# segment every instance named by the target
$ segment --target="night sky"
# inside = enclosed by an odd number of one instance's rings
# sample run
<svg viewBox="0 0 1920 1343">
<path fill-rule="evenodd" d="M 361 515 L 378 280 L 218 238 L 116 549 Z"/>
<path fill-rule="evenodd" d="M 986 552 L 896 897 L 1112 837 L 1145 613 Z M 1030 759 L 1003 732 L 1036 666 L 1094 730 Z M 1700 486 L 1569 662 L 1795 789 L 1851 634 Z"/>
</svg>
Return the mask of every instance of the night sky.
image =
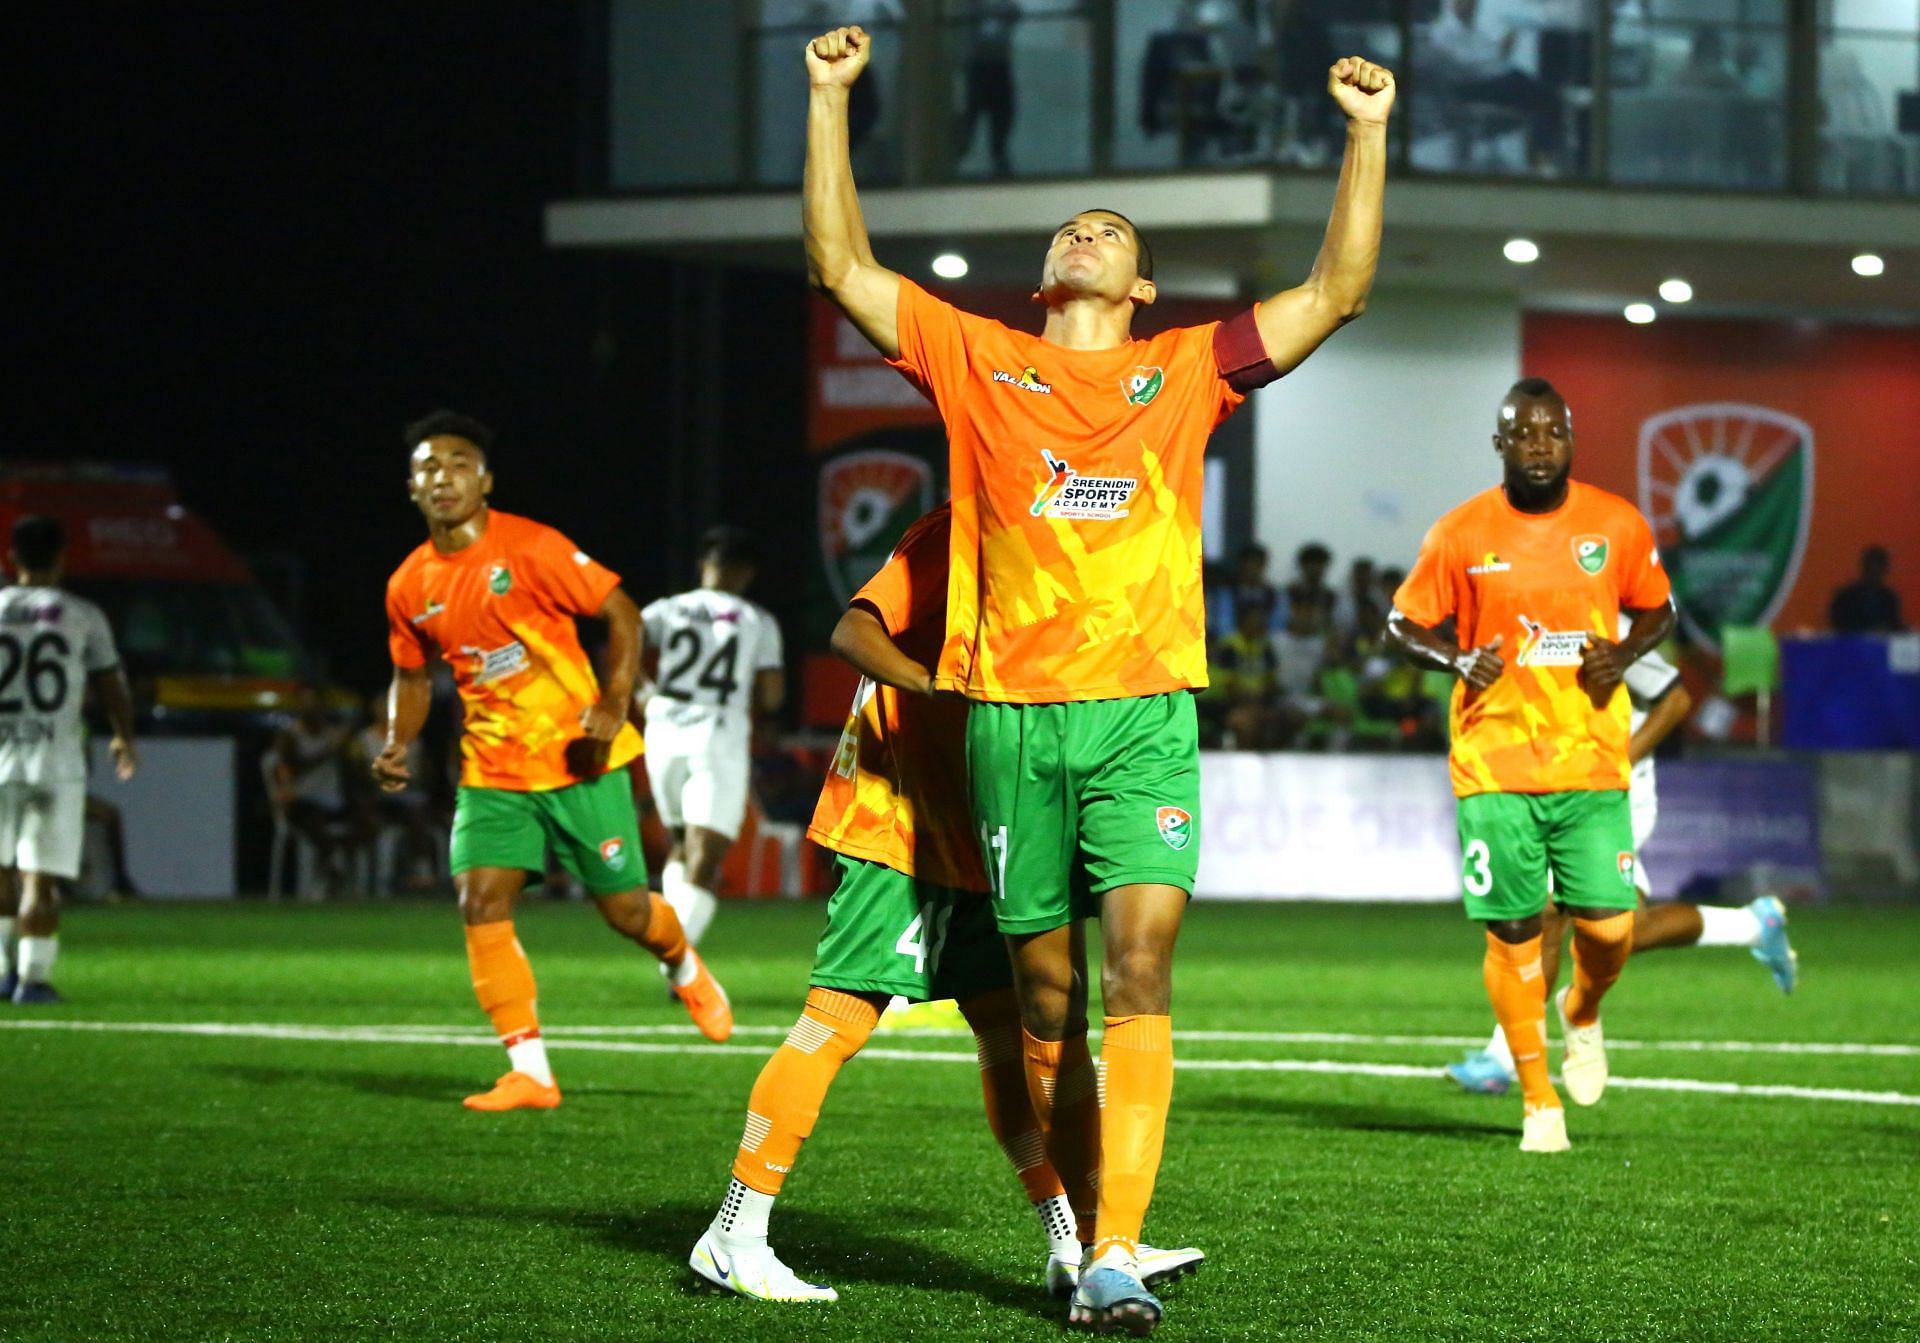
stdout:
<svg viewBox="0 0 1920 1343">
<path fill-rule="evenodd" d="M 2 452 L 9 459 L 90 459 L 166 465 L 184 498 L 243 554 L 257 557 L 335 679 L 365 690 L 384 683 L 383 582 L 424 531 L 405 495 L 401 425 L 442 404 L 486 418 L 498 432 L 496 504 L 557 525 L 624 574 L 639 600 L 687 584 L 692 537 L 710 520 L 734 521 L 783 537 L 807 476 L 800 453 L 802 288 L 795 278 L 545 250 L 540 207 L 582 190 L 580 37 L 572 4 L 358 6 L 51 6 L 28 26 L 11 17 L 13 65 L 28 71 L 17 189 L 28 237 L 12 272 L 13 371 Z M 719 363 L 758 368 L 755 397 L 714 396 Z M 702 304 L 725 349 L 692 343 Z M 778 609 L 787 593 L 777 566 L 759 595 Z"/>
</svg>

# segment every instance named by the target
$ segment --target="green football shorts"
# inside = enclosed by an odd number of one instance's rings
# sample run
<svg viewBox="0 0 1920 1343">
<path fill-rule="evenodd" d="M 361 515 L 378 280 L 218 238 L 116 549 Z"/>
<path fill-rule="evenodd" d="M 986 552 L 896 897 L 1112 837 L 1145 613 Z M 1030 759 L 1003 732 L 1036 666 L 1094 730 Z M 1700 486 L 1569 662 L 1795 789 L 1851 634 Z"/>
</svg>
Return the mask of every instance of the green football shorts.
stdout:
<svg viewBox="0 0 1920 1343">
<path fill-rule="evenodd" d="M 967 724 L 967 758 L 974 813 L 994 894 L 999 929 L 1008 934 L 1039 933 L 1099 913 L 1098 895 L 1119 886 L 1144 883 L 1174 885 L 1191 894 L 1199 861 L 1199 749 L 1194 695 L 1183 691 L 1142 697 L 1041 704 L 975 702 Z"/>
<path fill-rule="evenodd" d="M 646 888 L 649 883 L 628 772 L 623 766 L 591 780 L 548 791 L 528 792 L 464 786 L 459 789 L 451 838 L 450 871 L 455 873 L 483 866 L 544 872 L 550 846 L 562 865 L 598 897 Z"/>
<path fill-rule="evenodd" d="M 1624 789 L 1537 794 L 1483 793 L 1458 800 L 1458 829 L 1463 858 L 1462 885 L 1466 914 L 1475 921 L 1524 919 L 1542 912 L 1549 895 L 1564 906 L 1630 910 L 1637 906 L 1636 863 L 1628 795 Z"/>
<path fill-rule="evenodd" d="M 898 995 L 917 1002 L 950 998 L 963 1001 L 983 993 L 1012 987 L 1012 973 L 1006 945 L 995 925 L 987 896 L 918 880 L 881 863 L 835 853 L 839 882 L 828 903 L 828 924 L 819 941 L 810 984 L 838 991 Z"/>
</svg>

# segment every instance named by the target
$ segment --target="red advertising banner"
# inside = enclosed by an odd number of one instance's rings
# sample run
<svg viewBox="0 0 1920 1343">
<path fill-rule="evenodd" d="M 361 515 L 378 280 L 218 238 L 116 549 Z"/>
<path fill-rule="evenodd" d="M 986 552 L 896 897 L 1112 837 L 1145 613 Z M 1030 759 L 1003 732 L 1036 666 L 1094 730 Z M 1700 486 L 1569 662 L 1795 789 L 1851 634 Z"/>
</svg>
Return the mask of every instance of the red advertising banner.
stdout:
<svg viewBox="0 0 1920 1343">
<path fill-rule="evenodd" d="M 1910 623 L 1920 611 L 1920 329 L 1673 318 L 1637 327 L 1614 318 L 1535 314 L 1523 323 L 1523 370 L 1554 382 L 1574 410 L 1578 476 L 1635 501 L 1653 522 L 1691 635 L 1714 645 L 1721 625 L 1766 624 L 1783 633 L 1826 628 L 1831 594 L 1858 575 L 1861 549 L 1878 543 L 1893 550 L 1892 578 Z"/>
</svg>

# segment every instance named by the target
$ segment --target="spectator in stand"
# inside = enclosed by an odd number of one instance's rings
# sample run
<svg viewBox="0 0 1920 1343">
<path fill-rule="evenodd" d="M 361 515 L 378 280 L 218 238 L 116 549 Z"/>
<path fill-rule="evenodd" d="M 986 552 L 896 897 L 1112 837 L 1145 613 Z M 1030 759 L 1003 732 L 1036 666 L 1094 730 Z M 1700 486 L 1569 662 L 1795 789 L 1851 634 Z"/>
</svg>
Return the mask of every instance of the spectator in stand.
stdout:
<svg viewBox="0 0 1920 1343">
<path fill-rule="evenodd" d="M 1209 652 L 1209 685 L 1199 702 L 1203 738 L 1208 744 L 1243 750 L 1266 750 L 1284 744 L 1280 706 L 1279 658 L 1270 640 L 1270 605 L 1244 599 L 1237 608 L 1238 621 L 1234 630 L 1214 643 Z"/>
<path fill-rule="evenodd" d="M 1320 618 L 1317 627 L 1323 634 L 1331 627 L 1337 593 L 1325 581 L 1332 559 L 1330 549 L 1318 542 L 1308 542 L 1296 552 L 1296 577 L 1285 587 L 1276 622 L 1277 628 L 1284 629 L 1291 624 L 1293 607 L 1302 604 L 1313 606 L 1319 612 Z"/>
<path fill-rule="evenodd" d="M 400 851 L 391 874 L 375 873 L 375 880 L 390 874 L 396 889 L 411 893 L 428 893 L 436 887 L 441 826 L 450 824 L 451 816 L 442 814 L 430 790 L 431 771 L 427 767 L 427 747 L 417 737 L 409 746 L 406 759 L 409 771 L 407 783 L 398 791 L 388 792 L 371 788 L 371 774 L 365 767 L 347 770 L 346 778 L 354 783 L 353 806 L 363 814 L 362 822 L 369 834 L 377 836 L 392 828 L 400 836 Z M 384 693 L 369 697 L 367 720 L 360 731 L 358 759 L 370 762 L 385 749 L 388 721 L 388 698 Z"/>
<path fill-rule="evenodd" d="M 352 734 L 328 712 L 317 689 L 304 691 L 299 712 L 279 733 L 274 742 L 272 779 L 277 805 L 284 808 L 288 823 L 314 851 L 321 878 L 317 885 L 323 891 L 338 893 L 351 879 L 351 858 L 373 839 L 367 813 L 355 809 L 345 791 L 343 771 Z"/>
<path fill-rule="evenodd" d="M 1905 630 L 1899 595 L 1886 581 L 1890 568 L 1890 554 L 1884 546 L 1871 545 L 1862 552 L 1859 578 L 1839 588 L 1831 600 L 1829 616 L 1832 629 L 1840 633 L 1893 633 Z"/>
<path fill-rule="evenodd" d="M 1346 587 L 1336 595 L 1333 611 L 1333 629 L 1341 639 L 1349 642 L 1355 638 L 1367 608 L 1375 609 L 1384 623 L 1386 604 L 1378 587 L 1375 563 L 1370 557 L 1356 557 L 1351 563 Z"/>
<path fill-rule="evenodd" d="M 1530 156 L 1537 171 L 1558 170 L 1564 140 L 1559 92 L 1518 66 L 1513 57 L 1519 30 L 1508 24 L 1498 35 L 1477 23 L 1479 0 L 1444 0 L 1439 17 L 1420 34 L 1418 72 L 1430 87 L 1462 103 L 1509 108 L 1527 121 Z"/>
<path fill-rule="evenodd" d="M 1278 629 L 1280 623 L 1277 613 L 1279 595 L 1267 577 L 1269 551 L 1255 541 L 1244 546 L 1237 557 L 1230 580 L 1208 596 L 1207 624 L 1209 636 L 1223 638 L 1238 628 L 1240 607 L 1250 604 L 1259 607 L 1268 613 L 1271 629 Z"/>
<path fill-rule="evenodd" d="M 1331 606 L 1331 589 L 1320 588 L 1327 600 L 1321 600 L 1310 588 L 1294 593 L 1299 584 L 1290 585 L 1291 599 L 1286 627 L 1270 636 L 1270 643 L 1279 663 L 1281 746 L 1290 745 L 1309 724 L 1340 714 L 1328 705 L 1319 692 L 1320 675 L 1329 658 L 1328 618 Z M 1308 546 L 1302 549 L 1302 556 L 1317 548 L 1324 556 L 1325 547 Z M 1324 561 L 1319 567 L 1324 575 Z"/>
</svg>

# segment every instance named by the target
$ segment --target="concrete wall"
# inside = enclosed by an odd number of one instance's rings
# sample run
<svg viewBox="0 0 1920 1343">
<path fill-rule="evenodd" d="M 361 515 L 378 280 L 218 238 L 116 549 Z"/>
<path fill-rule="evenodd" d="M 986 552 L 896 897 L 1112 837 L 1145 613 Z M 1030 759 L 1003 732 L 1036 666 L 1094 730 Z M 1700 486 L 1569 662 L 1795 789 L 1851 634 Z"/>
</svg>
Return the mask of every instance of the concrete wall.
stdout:
<svg viewBox="0 0 1920 1343">
<path fill-rule="evenodd" d="M 1406 291 L 1376 294 L 1365 317 L 1336 335 L 1292 375 L 1255 396 L 1255 536 L 1273 551 L 1276 582 L 1291 573 L 1291 552 L 1306 540 L 1320 540 L 1333 548 L 1338 573 L 1355 554 L 1371 555 L 1383 564 L 1409 565 L 1428 526 L 1445 510 L 1500 479 L 1490 440 L 1496 407 L 1520 371 L 1521 324 L 1518 303 L 1512 297 Z"/>
</svg>

